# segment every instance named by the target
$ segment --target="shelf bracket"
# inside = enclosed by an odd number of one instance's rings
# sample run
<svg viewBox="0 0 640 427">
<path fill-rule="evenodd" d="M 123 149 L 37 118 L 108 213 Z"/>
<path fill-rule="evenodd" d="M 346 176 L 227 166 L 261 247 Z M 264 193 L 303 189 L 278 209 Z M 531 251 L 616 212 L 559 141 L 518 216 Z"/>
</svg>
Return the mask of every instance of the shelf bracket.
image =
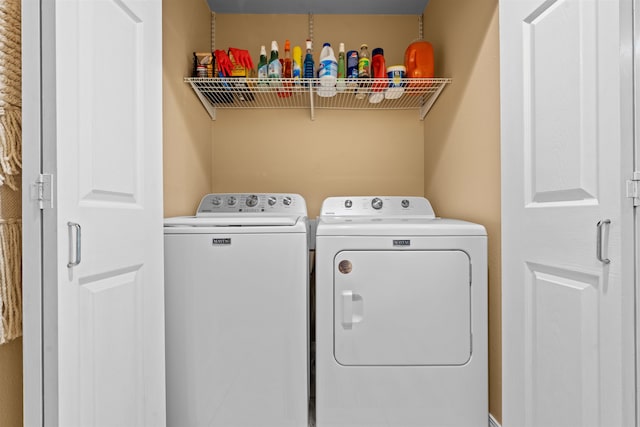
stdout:
<svg viewBox="0 0 640 427">
<path fill-rule="evenodd" d="M 211 104 L 204 96 L 201 91 L 197 89 L 193 82 L 190 82 L 190 85 L 200 101 L 210 116 L 212 121 L 216 121 L 216 108 L 213 106 Z"/>
<path fill-rule="evenodd" d="M 420 110 L 419 112 L 420 116 L 420 120 L 423 121 L 427 114 L 430 110 L 441 93 L 444 89 L 446 83 L 440 83 L 437 89 L 434 94 L 429 97 L 424 104 L 420 106 Z"/>
</svg>

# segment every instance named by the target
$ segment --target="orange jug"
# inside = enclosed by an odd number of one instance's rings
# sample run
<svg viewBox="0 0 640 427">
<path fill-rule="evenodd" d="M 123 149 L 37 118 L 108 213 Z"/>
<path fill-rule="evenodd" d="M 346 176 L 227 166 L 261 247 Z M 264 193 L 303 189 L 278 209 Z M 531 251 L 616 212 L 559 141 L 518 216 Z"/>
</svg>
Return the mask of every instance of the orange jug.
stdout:
<svg viewBox="0 0 640 427">
<path fill-rule="evenodd" d="M 423 40 L 419 40 L 410 44 L 406 50 L 405 53 L 404 61 L 406 69 L 406 77 L 411 78 L 434 78 L 434 56 L 432 44 Z"/>
</svg>

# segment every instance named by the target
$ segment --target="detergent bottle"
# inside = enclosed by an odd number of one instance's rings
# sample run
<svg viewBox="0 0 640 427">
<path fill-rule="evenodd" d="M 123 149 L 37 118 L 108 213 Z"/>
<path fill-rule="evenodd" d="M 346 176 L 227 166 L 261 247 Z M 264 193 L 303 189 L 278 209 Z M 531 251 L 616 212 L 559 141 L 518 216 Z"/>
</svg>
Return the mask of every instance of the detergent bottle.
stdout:
<svg viewBox="0 0 640 427">
<path fill-rule="evenodd" d="M 406 77 L 411 78 L 434 78 L 434 54 L 432 44 L 423 40 L 418 40 L 409 45 L 406 50 L 404 59 L 406 70 Z"/>
<path fill-rule="evenodd" d="M 380 80 L 373 83 L 373 88 L 369 98 L 369 103 L 380 103 L 384 98 L 384 91 L 387 86 L 386 75 L 386 68 L 384 56 L 384 52 L 382 48 L 376 48 L 371 52 L 373 53 L 372 62 L 372 70 L 373 78 Z"/>
<path fill-rule="evenodd" d="M 329 43 L 324 43 L 323 48 L 321 52 L 319 65 L 318 76 L 321 86 L 326 87 L 335 87 L 337 79 L 338 66 L 333 49 Z"/>
<path fill-rule="evenodd" d="M 302 77 L 302 52 L 300 46 L 295 46 L 293 49 L 293 59 L 292 78 L 296 81 L 294 82 L 296 85 L 300 85 L 300 80 Z"/>
</svg>

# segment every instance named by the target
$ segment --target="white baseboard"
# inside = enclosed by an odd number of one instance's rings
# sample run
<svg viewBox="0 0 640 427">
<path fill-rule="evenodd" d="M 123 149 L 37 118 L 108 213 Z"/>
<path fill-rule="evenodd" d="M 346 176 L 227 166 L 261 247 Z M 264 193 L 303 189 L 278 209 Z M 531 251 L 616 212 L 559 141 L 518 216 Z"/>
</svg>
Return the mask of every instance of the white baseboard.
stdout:
<svg viewBox="0 0 640 427">
<path fill-rule="evenodd" d="M 501 427 L 501 426 L 496 420 L 493 416 L 494 415 L 489 414 L 489 427 Z"/>
</svg>

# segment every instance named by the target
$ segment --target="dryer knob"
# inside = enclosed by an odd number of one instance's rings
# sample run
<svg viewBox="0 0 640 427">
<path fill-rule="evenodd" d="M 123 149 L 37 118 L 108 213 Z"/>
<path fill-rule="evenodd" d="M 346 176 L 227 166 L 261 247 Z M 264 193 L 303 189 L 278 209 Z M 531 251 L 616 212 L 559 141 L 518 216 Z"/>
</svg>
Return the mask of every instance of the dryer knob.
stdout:
<svg viewBox="0 0 640 427">
<path fill-rule="evenodd" d="M 227 200 L 227 204 L 230 206 L 235 206 L 237 202 L 237 198 L 234 196 L 230 196 Z"/>
<path fill-rule="evenodd" d="M 291 205 L 292 201 L 292 198 L 288 196 L 285 196 L 283 199 L 283 204 L 287 206 Z"/>
<path fill-rule="evenodd" d="M 401 202 L 401 206 L 404 208 L 408 208 L 410 205 L 410 201 L 407 199 L 403 199 Z"/>
<path fill-rule="evenodd" d="M 220 197 L 218 196 L 216 196 L 211 199 L 211 203 L 215 206 L 220 206 L 222 201 Z"/>
<path fill-rule="evenodd" d="M 345 200 L 344 204 L 346 208 L 352 208 L 353 204 L 352 200 L 348 199 L 346 200 Z"/>
<path fill-rule="evenodd" d="M 378 210 L 382 208 L 383 207 L 383 203 L 382 199 L 375 197 L 377 198 L 372 199 L 371 205 L 374 209 Z"/>
<path fill-rule="evenodd" d="M 276 204 L 277 200 L 275 196 L 271 196 L 268 198 L 268 202 L 269 206 L 274 206 Z"/>
<path fill-rule="evenodd" d="M 247 197 L 246 201 L 246 205 L 249 207 L 254 207 L 257 205 L 258 201 L 258 197 L 255 195 L 251 195 Z"/>
</svg>

